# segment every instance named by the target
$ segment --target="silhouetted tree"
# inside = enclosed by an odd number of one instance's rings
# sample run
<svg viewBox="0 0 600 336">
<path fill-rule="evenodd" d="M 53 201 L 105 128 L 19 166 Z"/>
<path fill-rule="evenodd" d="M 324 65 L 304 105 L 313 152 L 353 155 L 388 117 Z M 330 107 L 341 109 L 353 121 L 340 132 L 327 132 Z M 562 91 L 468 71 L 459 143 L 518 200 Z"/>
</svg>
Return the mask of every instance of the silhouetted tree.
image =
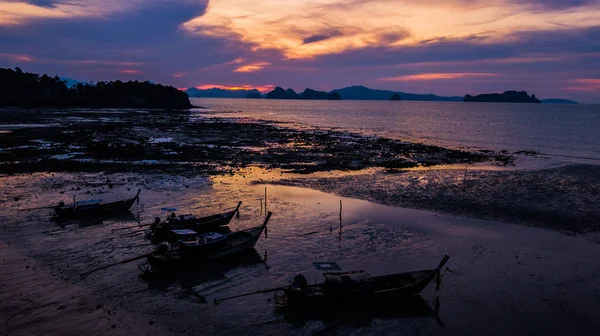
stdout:
<svg viewBox="0 0 600 336">
<path fill-rule="evenodd" d="M 99 82 L 95 85 L 85 84 L 80 83 L 71 88 L 67 87 L 66 82 L 60 80 L 58 76 L 53 77 L 24 72 L 18 67 L 13 70 L 11 69 L 0 68 L 0 106 L 30 106 L 69 107 L 73 106 L 90 107 L 134 107 L 157 108 L 187 108 L 191 107 L 187 94 L 173 87 L 147 82 L 132 81 L 124 82 L 119 80 L 110 82 Z"/>
</svg>

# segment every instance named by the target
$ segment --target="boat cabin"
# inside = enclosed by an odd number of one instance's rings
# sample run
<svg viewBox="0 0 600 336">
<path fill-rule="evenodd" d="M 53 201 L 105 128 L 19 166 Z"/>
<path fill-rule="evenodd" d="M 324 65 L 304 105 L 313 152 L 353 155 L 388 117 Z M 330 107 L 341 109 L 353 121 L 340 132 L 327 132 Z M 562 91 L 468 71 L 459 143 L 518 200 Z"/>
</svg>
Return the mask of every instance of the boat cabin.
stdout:
<svg viewBox="0 0 600 336">
<path fill-rule="evenodd" d="M 87 200 L 77 201 L 73 204 L 69 206 L 63 205 L 65 204 L 61 201 L 59 205 L 57 208 L 62 210 L 73 209 L 83 210 L 92 209 L 99 207 L 103 200 L 99 199 L 94 199 L 96 200 Z"/>
<path fill-rule="evenodd" d="M 171 232 L 178 242 L 179 241 L 183 241 L 194 240 L 197 238 L 198 234 L 197 232 L 189 229 L 180 229 L 178 230 L 171 230 Z"/>
<path fill-rule="evenodd" d="M 176 217 L 170 217 L 167 219 L 167 223 L 174 226 L 192 223 L 196 221 L 196 217 L 190 214 L 185 214 L 187 215 L 180 215 Z"/>
<path fill-rule="evenodd" d="M 78 207 L 88 205 L 94 205 L 102 203 L 102 201 L 101 199 L 98 199 L 94 200 L 88 200 L 76 201 L 75 204 Z"/>
<path fill-rule="evenodd" d="M 325 277 L 324 290 L 330 294 L 341 294 L 351 292 L 358 292 L 369 293 L 374 291 L 374 278 L 367 272 L 363 270 L 359 270 L 357 271 L 322 273 Z"/>
<path fill-rule="evenodd" d="M 211 244 L 213 244 L 224 241 L 228 238 L 224 235 L 219 233 L 214 232 L 210 232 L 201 234 L 199 234 L 192 230 L 172 230 L 173 232 L 177 231 L 184 232 L 190 232 L 190 231 L 195 233 L 195 235 L 192 235 L 183 234 L 181 235 L 187 239 L 178 239 L 179 243 L 183 246 L 189 248 L 194 248 Z"/>
</svg>

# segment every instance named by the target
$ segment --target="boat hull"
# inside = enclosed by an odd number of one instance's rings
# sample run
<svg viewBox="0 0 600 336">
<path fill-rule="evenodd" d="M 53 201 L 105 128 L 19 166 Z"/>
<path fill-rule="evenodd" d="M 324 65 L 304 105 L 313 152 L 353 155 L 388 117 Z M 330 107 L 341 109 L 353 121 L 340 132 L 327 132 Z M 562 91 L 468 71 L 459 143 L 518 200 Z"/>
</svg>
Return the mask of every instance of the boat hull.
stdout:
<svg viewBox="0 0 600 336">
<path fill-rule="evenodd" d="M 425 287 L 431 282 L 435 275 L 434 273 L 430 278 L 415 285 L 383 291 L 373 292 L 365 292 L 334 294 L 327 294 L 323 292 L 314 291 L 307 293 L 297 292 L 286 288 L 285 293 L 290 304 L 296 304 L 316 306 L 328 305 L 332 304 L 341 305 L 348 303 L 356 304 L 358 302 L 371 304 L 380 303 L 385 303 L 420 294 Z"/>
<path fill-rule="evenodd" d="M 73 207 L 56 207 L 54 208 L 56 216 L 60 218 L 70 218 L 90 216 L 94 216 L 107 215 L 111 214 L 128 212 L 131 207 L 136 200 L 135 198 L 128 200 L 105 204 L 98 204 L 97 206 Z"/>
<path fill-rule="evenodd" d="M 214 215 L 195 219 L 190 221 L 182 222 L 175 225 L 171 225 L 168 223 L 161 224 L 149 233 L 149 237 L 152 241 L 157 242 L 172 239 L 171 231 L 177 229 L 189 229 L 200 233 L 214 230 L 229 224 L 239 209 L 241 203 L 240 201 L 235 210 L 221 214 Z"/>
<path fill-rule="evenodd" d="M 449 258 L 445 256 L 437 267 L 432 269 L 370 277 L 365 281 L 352 282 L 343 280 L 353 274 L 361 274 L 360 272 L 324 273 L 325 276 L 337 277 L 343 281 L 326 282 L 314 285 L 292 285 L 283 290 L 290 304 L 314 305 L 318 306 L 330 304 L 354 304 L 358 302 L 367 303 L 383 303 L 397 301 L 412 296 L 420 294 L 427 285 L 436 277 Z"/>
<path fill-rule="evenodd" d="M 147 261 L 150 266 L 150 271 L 156 273 L 163 273 L 170 272 L 189 267 L 194 267 L 204 262 L 221 258 L 245 252 L 254 248 L 264 229 L 264 225 L 256 228 L 235 232 L 229 235 L 228 240 L 209 248 L 205 248 L 194 251 L 184 251 L 179 255 L 175 256 L 164 253 L 154 253 L 148 256 Z"/>
<path fill-rule="evenodd" d="M 219 228 L 223 226 L 227 226 L 230 222 L 235 214 L 235 212 L 233 212 L 217 220 L 211 221 L 202 221 L 202 219 L 198 219 L 192 222 L 175 226 L 168 226 L 170 225 L 161 226 L 154 230 L 150 235 L 150 239 L 157 241 L 169 240 L 171 237 L 171 231 L 175 229 L 188 229 L 193 230 L 200 233 L 214 230 Z"/>
<path fill-rule="evenodd" d="M 54 208 L 56 217 L 60 219 L 71 218 L 97 216 L 109 215 L 128 212 L 132 205 L 139 199 L 140 189 L 134 197 L 130 199 L 108 203 L 102 204 L 103 203 L 75 206 L 58 206 Z"/>
</svg>

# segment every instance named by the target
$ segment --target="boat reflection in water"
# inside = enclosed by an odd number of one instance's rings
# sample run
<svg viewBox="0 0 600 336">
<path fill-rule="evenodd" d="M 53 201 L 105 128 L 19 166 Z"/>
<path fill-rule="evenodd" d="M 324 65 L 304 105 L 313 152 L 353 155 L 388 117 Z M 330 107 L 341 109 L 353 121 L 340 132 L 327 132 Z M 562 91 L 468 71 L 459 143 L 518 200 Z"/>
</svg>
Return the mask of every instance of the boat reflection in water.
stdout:
<svg viewBox="0 0 600 336">
<path fill-rule="evenodd" d="M 182 288 L 191 289 L 208 283 L 220 281 L 225 281 L 227 278 L 226 274 L 238 268 L 247 267 L 264 263 L 266 262 L 266 250 L 264 258 L 254 248 L 245 253 L 224 257 L 217 260 L 208 261 L 196 267 L 187 268 L 171 273 L 141 273 L 140 278 L 148 283 L 149 288 L 160 289 L 167 289 L 171 284 L 179 283 Z"/>
<path fill-rule="evenodd" d="M 413 295 L 405 297 L 398 301 L 392 300 L 385 302 L 373 302 L 369 303 L 361 302 L 354 305 L 345 303 L 331 303 L 319 305 L 314 305 L 309 307 L 296 305 L 291 305 L 287 303 L 287 298 L 281 293 L 275 293 L 275 299 L 276 305 L 274 313 L 278 316 L 282 316 L 284 321 L 296 327 L 303 327 L 310 321 L 321 321 L 327 323 L 334 323 L 337 325 L 345 325 L 355 327 L 363 327 L 372 325 L 374 320 L 408 319 L 413 318 L 427 317 L 434 318 L 442 328 L 444 324 L 438 314 L 440 303 L 439 297 L 436 297 L 433 304 L 429 304 L 419 295 Z"/>
<path fill-rule="evenodd" d="M 114 214 L 100 215 L 92 215 L 80 218 L 65 218 L 55 217 L 51 219 L 61 228 L 66 228 L 71 226 L 82 227 L 86 227 L 97 226 L 105 224 L 105 222 L 115 221 L 124 222 L 136 222 L 138 218 L 128 210 L 123 212 Z"/>
</svg>

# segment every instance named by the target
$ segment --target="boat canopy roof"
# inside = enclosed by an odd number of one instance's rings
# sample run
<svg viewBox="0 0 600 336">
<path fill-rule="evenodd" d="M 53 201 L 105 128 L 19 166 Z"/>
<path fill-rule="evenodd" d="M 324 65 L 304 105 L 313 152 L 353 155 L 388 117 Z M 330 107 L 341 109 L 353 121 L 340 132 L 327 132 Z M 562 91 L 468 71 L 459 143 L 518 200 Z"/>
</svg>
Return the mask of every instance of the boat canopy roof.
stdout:
<svg viewBox="0 0 600 336">
<path fill-rule="evenodd" d="M 207 241 L 216 240 L 226 239 L 225 235 L 215 232 L 209 232 L 202 235 Z"/>
<path fill-rule="evenodd" d="M 197 235 L 197 232 L 193 230 L 189 229 L 181 229 L 177 230 L 172 230 L 172 232 L 178 235 Z"/>
<path fill-rule="evenodd" d="M 88 205 L 92 204 L 101 203 L 102 201 L 101 199 L 98 199 L 94 200 L 86 200 L 78 201 L 77 200 L 76 205 L 80 206 L 81 205 Z"/>
<path fill-rule="evenodd" d="M 179 239 L 179 242 L 185 246 L 193 248 L 211 244 L 226 240 L 228 238 L 224 235 L 219 233 L 213 232 L 209 232 L 204 234 L 198 235 L 196 237 L 189 240 Z"/>
<path fill-rule="evenodd" d="M 323 273 L 327 281 L 331 283 L 351 283 L 368 282 L 373 281 L 373 277 L 367 272 L 363 270 L 357 270 L 359 271 L 339 272 Z"/>
</svg>

